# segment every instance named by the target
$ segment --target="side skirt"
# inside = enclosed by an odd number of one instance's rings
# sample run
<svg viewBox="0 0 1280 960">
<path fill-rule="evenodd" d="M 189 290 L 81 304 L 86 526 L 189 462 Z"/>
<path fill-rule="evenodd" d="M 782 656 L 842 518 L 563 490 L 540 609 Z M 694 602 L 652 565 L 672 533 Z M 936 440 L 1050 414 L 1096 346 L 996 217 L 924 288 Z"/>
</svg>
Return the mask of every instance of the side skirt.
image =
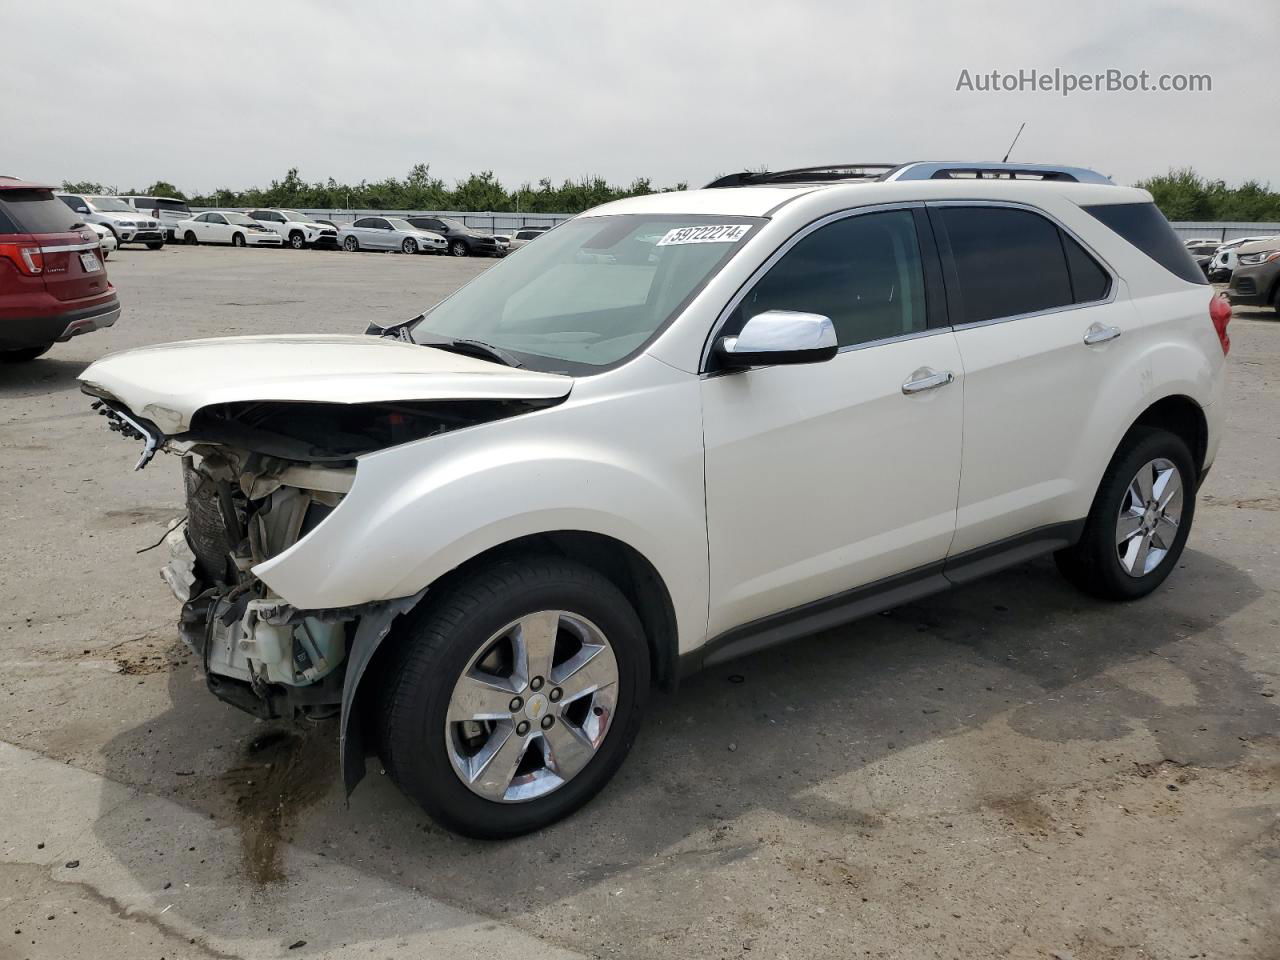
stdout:
<svg viewBox="0 0 1280 960">
<path fill-rule="evenodd" d="M 1084 519 L 1043 527 L 912 570 L 747 623 L 719 635 L 703 646 L 680 657 L 679 674 L 683 679 L 707 667 L 897 607 L 1075 544 L 1084 532 Z"/>
</svg>

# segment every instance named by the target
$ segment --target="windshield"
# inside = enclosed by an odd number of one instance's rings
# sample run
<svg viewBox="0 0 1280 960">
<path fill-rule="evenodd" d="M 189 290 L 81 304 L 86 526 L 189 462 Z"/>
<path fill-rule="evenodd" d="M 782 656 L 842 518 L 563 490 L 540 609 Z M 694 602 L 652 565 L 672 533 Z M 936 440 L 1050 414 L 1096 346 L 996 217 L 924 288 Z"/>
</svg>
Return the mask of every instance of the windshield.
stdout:
<svg viewBox="0 0 1280 960">
<path fill-rule="evenodd" d="M 92 206 L 97 210 L 103 212 L 137 212 L 133 207 L 124 201 L 108 197 L 90 197 L 89 200 Z"/>
<path fill-rule="evenodd" d="M 415 231 L 418 229 L 413 226 L 406 220 L 398 218 L 386 218 L 392 227 L 392 228 L 398 230 Z"/>
<path fill-rule="evenodd" d="M 497 264 L 430 311 L 416 332 L 419 340 L 429 342 L 433 336 L 478 340 L 514 354 L 527 366 L 537 369 L 585 373 L 620 361 L 643 347 L 733 254 L 762 220 L 742 217 L 733 218 L 666 214 L 581 218 L 569 221 L 512 257 Z"/>
<path fill-rule="evenodd" d="M 277 211 L 284 216 L 287 220 L 297 222 L 309 222 L 309 218 L 297 211 L 285 209 Z"/>
<path fill-rule="evenodd" d="M 260 226 L 259 222 L 243 214 L 234 212 L 224 212 L 223 215 L 229 223 L 232 223 L 257 227 Z"/>
</svg>

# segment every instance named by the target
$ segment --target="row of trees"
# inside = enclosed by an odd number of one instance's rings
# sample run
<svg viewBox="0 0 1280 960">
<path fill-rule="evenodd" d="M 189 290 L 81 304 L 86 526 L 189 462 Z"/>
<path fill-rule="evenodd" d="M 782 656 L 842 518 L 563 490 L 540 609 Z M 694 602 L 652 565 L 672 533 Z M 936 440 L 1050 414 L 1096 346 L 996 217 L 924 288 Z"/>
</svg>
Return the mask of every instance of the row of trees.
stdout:
<svg viewBox="0 0 1280 960">
<path fill-rule="evenodd" d="M 1250 180 L 1232 188 L 1225 181 L 1207 179 L 1190 168 L 1172 169 L 1166 174 L 1141 181 L 1136 185 L 1151 192 L 1158 206 L 1170 221 L 1223 221 L 1280 222 L 1280 193 L 1257 181 Z"/>
<path fill-rule="evenodd" d="M 474 174 L 450 187 L 444 180 L 431 174 L 428 164 L 416 164 L 404 179 L 389 177 L 381 181 L 342 185 L 332 178 L 324 182 L 304 182 L 297 168 L 291 168 L 282 180 L 273 180 L 268 187 L 237 190 L 222 188 L 207 194 L 186 194 L 170 182 L 158 181 L 143 189 L 124 191 L 95 182 L 64 182 L 63 188 L 75 193 L 166 196 L 187 200 L 193 206 L 252 207 L 256 206 L 343 209 L 497 211 L 575 213 L 615 199 L 670 190 L 687 190 L 685 182 L 666 188 L 655 188 L 647 178 L 636 179 L 628 186 L 611 185 L 598 175 L 556 185 L 548 178 L 509 191 L 490 170 Z"/>
<path fill-rule="evenodd" d="M 501 211 L 576 213 L 596 205 L 624 197 L 689 188 L 686 183 L 656 189 L 647 178 L 636 179 L 628 186 L 611 185 L 599 177 L 587 177 L 555 186 L 549 178 L 508 191 L 491 170 L 474 174 L 450 187 L 443 179 L 432 175 L 428 164 L 416 164 L 402 180 L 391 176 L 381 181 L 341 184 L 333 180 L 308 183 L 292 167 L 282 180 L 273 180 L 268 187 L 237 190 L 222 188 L 207 194 L 188 195 L 169 182 L 157 181 L 145 189 L 124 191 L 93 182 L 63 183 L 70 192 L 169 196 L 188 200 L 192 205 L 240 207 L 267 206 L 338 209 Z M 1235 220 L 1280 222 L 1280 193 L 1252 179 L 1232 188 L 1221 180 L 1209 180 L 1188 167 L 1140 181 L 1137 185 L 1150 191 L 1168 219 L 1187 221 Z"/>
</svg>

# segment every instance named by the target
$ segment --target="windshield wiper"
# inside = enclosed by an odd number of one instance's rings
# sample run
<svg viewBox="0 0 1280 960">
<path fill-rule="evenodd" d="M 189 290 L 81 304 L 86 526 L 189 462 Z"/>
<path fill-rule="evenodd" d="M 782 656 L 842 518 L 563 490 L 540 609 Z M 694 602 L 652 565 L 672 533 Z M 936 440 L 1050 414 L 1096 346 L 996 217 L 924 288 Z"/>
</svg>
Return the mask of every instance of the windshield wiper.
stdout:
<svg viewBox="0 0 1280 960">
<path fill-rule="evenodd" d="M 513 355 L 502 349 L 478 340 L 471 339 L 438 337 L 428 334 L 415 337 L 415 341 L 421 345 L 430 346 L 438 349 L 487 360 L 493 360 L 510 367 L 519 368 L 523 366 Z"/>
</svg>

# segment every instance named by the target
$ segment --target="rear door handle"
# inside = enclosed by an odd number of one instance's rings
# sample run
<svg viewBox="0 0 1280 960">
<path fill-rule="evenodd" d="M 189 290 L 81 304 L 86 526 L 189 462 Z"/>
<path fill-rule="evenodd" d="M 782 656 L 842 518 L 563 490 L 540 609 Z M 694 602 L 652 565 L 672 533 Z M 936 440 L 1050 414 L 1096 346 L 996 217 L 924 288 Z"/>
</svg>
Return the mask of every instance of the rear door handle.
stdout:
<svg viewBox="0 0 1280 960">
<path fill-rule="evenodd" d="M 911 395 L 939 388 L 953 382 L 955 378 L 952 371 L 936 371 L 928 367 L 922 367 L 914 372 L 908 380 L 901 385 L 902 392 L 906 395 Z"/>
<path fill-rule="evenodd" d="M 1122 331 L 1118 326 L 1106 326 L 1095 322 L 1087 329 L 1082 342 L 1087 345 L 1093 345 L 1102 343 L 1121 337 Z"/>
</svg>

